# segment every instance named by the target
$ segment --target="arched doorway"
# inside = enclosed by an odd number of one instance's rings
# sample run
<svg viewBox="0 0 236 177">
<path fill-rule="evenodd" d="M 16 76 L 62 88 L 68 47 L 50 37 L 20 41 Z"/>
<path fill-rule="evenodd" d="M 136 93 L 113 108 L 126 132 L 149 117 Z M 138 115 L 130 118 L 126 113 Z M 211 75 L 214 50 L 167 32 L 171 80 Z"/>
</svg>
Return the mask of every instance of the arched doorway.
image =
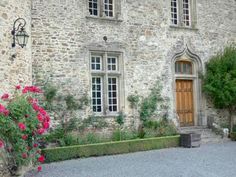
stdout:
<svg viewBox="0 0 236 177">
<path fill-rule="evenodd" d="M 178 120 L 181 127 L 203 125 L 202 103 L 201 90 L 201 81 L 198 74 L 202 71 L 202 66 L 201 61 L 198 56 L 191 53 L 187 47 L 184 51 L 175 55 L 172 65 L 173 65 L 174 87 L 174 98 L 175 111 L 178 117 Z"/>
<path fill-rule="evenodd" d="M 179 118 L 180 127 L 181 126 L 194 126 L 194 98 L 193 91 L 194 93 L 193 86 L 193 78 L 194 80 L 193 71 L 193 65 L 191 61 L 183 60 L 177 60 L 175 63 L 175 74 L 176 78 L 175 82 L 176 88 L 176 94 L 175 92 L 176 98 L 176 111 Z"/>
</svg>

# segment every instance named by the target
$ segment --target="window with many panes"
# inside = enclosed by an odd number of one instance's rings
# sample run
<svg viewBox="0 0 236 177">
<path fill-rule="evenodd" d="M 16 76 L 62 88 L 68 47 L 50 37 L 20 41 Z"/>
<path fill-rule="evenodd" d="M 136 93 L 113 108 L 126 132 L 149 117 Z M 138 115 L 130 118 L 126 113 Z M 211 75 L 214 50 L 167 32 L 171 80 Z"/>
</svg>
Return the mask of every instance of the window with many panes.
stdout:
<svg viewBox="0 0 236 177">
<path fill-rule="evenodd" d="M 115 16 L 115 0 L 88 0 L 88 3 L 89 7 L 88 5 L 89 12 L 91 16 L 104 17 L 109 17 L 111 18 Z"/>
<path fill-rule="evenodd" d="M 195 27 L 194 26 L 196 22 L 196 0 L 171 0 L 171 24 L 175 26 L 191 27 Z"/>
<path fill-rule="evenodd" d="M 176 61 L 175 66 L 175 73 L 178 74 L 185 74 L 189 75 L 193 74 L 192 67 L 192 63 L 188 61 Z"/>
<path fill-rule="evenodd" d="M 121 67 L 121 59 L 120 54 L 114 53 L 104 52 L 98 53 L 100 52 L 92 52 L 91 55 L 90 59 L 91 67 L 91 84 L 92 108 L 93 112 L 98 114 L 105 115 L 114 114 L 118 112 L 119 112 L 120 108 L 120 79 L 122 74 Z"/>
</svg>

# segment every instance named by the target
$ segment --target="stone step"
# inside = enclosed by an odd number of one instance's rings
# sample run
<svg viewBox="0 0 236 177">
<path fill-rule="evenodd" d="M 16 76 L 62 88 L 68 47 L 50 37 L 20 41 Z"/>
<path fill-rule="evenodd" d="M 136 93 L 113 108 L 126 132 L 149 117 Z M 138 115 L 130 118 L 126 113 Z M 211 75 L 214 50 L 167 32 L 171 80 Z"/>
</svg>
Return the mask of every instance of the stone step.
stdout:
<svg viewBox="0 0 236 177">
<path fill-rule="evenodd" d="M 210 129 L 206 127 L 200 126 L 196 126 L 192 127 L 186 127 L 180 128 L 180 133 L 194 133 L 201 134 L 201 142 L 202 144 L 213 143 L 223 143 L 229 141 L 231 141 L 227 138 L 222 138 L 222 136 L 220 135 L 218 135 Z"/>
</svg>

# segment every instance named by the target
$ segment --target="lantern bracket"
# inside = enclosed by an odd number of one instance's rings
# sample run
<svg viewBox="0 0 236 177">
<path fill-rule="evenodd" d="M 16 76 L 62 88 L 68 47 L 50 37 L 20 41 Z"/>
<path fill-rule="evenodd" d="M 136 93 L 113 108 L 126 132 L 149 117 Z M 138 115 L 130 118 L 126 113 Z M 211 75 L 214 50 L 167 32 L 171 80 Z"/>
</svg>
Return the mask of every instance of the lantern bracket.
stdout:
<svg viewBox="0 0 236 177">
<path fill-rule="evenodd" d="M 21 18 L 19 18 L 15 20 L 13 26 L 13 31 L 12 29 L 11 33 L 13 37 L 13 40 L 12 47 L 15 47 L 16 45 L 16 38 L 17 32 L 21 32 L 25 35 L 23 37 L 27 38 L 29 37 L 27 33 L 26 33 L 24 28 L 26 24 L 26 23 L 25 19 Z M 22 48 L 27 45 L 26 44 L 26 43 L 22 44 L 19 44 Z"/>
</svg>

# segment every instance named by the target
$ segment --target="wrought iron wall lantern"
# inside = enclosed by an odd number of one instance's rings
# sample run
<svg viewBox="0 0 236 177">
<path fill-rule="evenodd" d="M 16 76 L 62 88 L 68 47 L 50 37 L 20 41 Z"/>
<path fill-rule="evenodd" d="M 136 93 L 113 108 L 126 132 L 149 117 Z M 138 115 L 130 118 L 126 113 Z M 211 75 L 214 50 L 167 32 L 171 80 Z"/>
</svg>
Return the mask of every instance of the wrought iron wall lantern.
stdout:
<svg viewBox="0 0 236 177">
<path fill-rule="evenodd" d="M 28 41 L 29 36 L 26 32 L 24 26 L 25 28 L 26 22 L 23 18 L 19 18 L 17 19 L 16 19 L 13 25 L 13 31 L 12 29 L 11 33 L 13 36 L 13 40 L 12 47 L 15 47 L 16 46 L 16 42 L 19 43 L 17 44 L 23 48 L 25 47 Z"/>
</svg>

